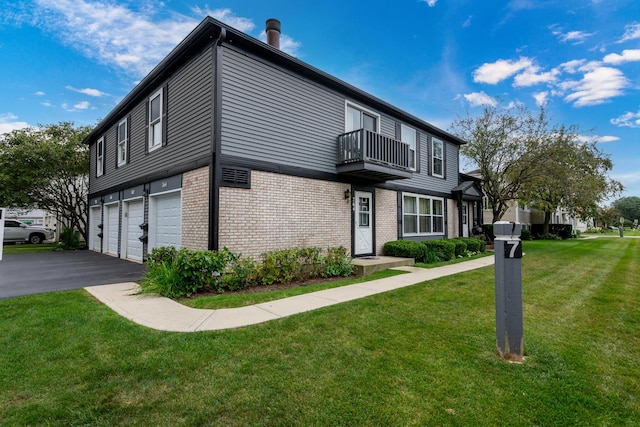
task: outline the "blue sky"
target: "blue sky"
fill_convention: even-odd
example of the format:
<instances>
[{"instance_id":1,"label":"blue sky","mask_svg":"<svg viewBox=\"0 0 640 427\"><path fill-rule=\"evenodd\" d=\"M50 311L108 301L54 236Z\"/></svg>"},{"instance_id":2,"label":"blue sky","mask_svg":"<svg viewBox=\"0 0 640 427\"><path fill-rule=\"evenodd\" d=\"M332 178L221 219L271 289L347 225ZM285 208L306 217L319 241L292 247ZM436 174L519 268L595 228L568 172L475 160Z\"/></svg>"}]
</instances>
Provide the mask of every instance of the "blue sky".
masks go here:
<instances>
[{"instance_id":1,"label":"blue sky","mask_svg":"<svg viewBox=\"0 0 640 427\"><path fill-rule=\"evenodd\" d=\"M11 0L0 10L0 46L2 94L0 98L0 133L27 126L72 121L79 125L95 125L174 47L208 14L263 41L264 21L273 17L282 20L282 49L304 61L446 130L458 116L479 114L483 106L500 101L505 108L519 102L535 110L537 104L546 103L553 122L579 126L582 138L597 141L600 149L610 155L615 165L611 175L626 187L625 196L640 196L640 2L636 0L528 0L494 1L454 0L335 1L310 2L271 0L174 1Z\"/></svg>"}]
</instances>

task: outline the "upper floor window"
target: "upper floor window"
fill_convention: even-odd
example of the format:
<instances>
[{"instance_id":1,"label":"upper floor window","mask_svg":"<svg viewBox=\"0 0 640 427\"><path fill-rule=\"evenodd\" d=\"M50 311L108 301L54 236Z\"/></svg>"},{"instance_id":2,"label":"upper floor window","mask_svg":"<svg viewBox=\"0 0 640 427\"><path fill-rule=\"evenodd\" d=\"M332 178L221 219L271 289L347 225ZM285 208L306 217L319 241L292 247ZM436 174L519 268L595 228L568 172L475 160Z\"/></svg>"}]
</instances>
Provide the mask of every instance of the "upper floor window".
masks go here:
<instances>
[{"instance_id":1,"label":"upper floor window","mask_svg":"<svg viewBox=\"0 0 640 427\"><path fill-rule=\"evenodd\" d=\"M105 150L104 137L101 137L98 141L96 145L96 176L98 177L104 175L104 154Z\"/></svg>"},{"instance_id":2,"label":"upper floor window","mask_svg":"<svg viewBox=\"0 0 640 427\"><path fill-rule=\"evenodd\" d=\"M162 132L163 130L162 116L163 108L163 92L161 88L149 98L149 103L148 110L149 114L148 121L149 126L148 129L149 134L148 137L148 149L151 151L161 146L163 138Z\"/></svg>"},{"instance_id":3,"label":"upper floor window","mask_svg":"<svg viewBox=\"0 0 640 427\"><path fill-rule=\"evenodd\" d=\"M405 193L403 196L403 236L410 236L423 235L444 234L444 200L441 198L436 198Z\"/></svg>"},{"instance_id":4,"label":"upper floor window","mask_svg":"<svg viewBox=\"0 0 640 427\"><path fill-rule=\"evenodd\" d=\"M127 118L118 123L117 130L117 157L118 155L117 165L121 166L127 163L128 139L128 125Z\"/></svg>"},{"instance_id":5,"label":"upper floor window","mask_svg":"<svg viewBox=\"0 0 640 427\"><path fill-rule=\"evenodd\" d=\"M432 176L444 177L444 145L442 141L432 137Z\"/></svg>"},{"instance_id":6,"label":"upper floor window","mask_svg":"<svg viewBox=\"0 0 640 427\"><path fill-rule=\"evenodd\" d=\"M417 139L417 135L416 130L401 123L400 128L400 140L405 143L409 145L410 149L409 156L409 167L415 171L417 162L416 153Z\"/></svg>"},{"instance_id":7,"label":"upper floor window","mask_svg":"<svg viewBox=\"0 0 640 427\"><path fill-rule=\"evenodd\" d=\"M361 129L365 129L377 133L379 128L379 115L353 104L347 103L346 106L345 131L349 132Z\"/></svg>"}]
</instances>

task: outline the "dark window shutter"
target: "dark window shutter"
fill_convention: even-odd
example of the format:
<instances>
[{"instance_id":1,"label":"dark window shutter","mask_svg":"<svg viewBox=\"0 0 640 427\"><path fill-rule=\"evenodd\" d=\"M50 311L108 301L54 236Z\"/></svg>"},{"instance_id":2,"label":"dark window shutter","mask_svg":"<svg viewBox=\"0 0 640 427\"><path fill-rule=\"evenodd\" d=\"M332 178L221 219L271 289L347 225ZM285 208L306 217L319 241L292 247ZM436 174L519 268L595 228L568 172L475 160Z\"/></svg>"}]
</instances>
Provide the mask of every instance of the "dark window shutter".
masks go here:
<instances>
[{"instance_id":1,"label":"dark window shutter","mask_svg":"<svg viewBox=\"0 0 640 427\"><path fill-rule=\"evenodd\" d=\"M118 165L119 154L118 150L119 150L118 146L119 128L119 124L116 124L115 129L115 169L118 169L119 166Z\"/></svg>"},{"instance_id":2,"label":"dark window shutter","mask_svg":"<svg viewBox=\"0 0 640 427\"><path fill-rule=\"evenodd\" d=\"M127 117L127 134L126 159L126 160L127 165L130 161L130 157L131 137L131 115L130 113Z\"/></svg>"},{"instance_id":3,"label":"dark window shutter","mask_svg":"<svg viewBox=\"0 0 640 427\"><path fill-rule=\"evenodd\" d=\"M251 188L251 178L250 169L223 166L221 169L222 173L222 185L227 187L246 188Z\"/></svg>"},{"instance_id":4,"label":"dark window shutter","mask_svg":"<svg viewBox=\"0 0 640 427\"><path fill-rule=\"evenodd\" d=\"M433 175L433 159L432 154L433 156L432 138L431 136L427 136L427 161L428 175L431 176Z\"/></svg>"},{"instance_id":5,"label":"dark window shutter","mask_svg":"<svg viewBox=\"0 0 640 427\"><path fill-rule=\"evenodd\" d=\"M149 107L150 99L147 99L146 103L145 104L145 125L144 140L144 144L145 154L149 154Z\"/></svg>"},{"instance_id":6,"label":"dark window shutter","mask_svg":"<svg viewBox=\"0 0 640 427\"><path fill-rule=\"evenodd\" d=\"M416 154L415 152L416 160L416 172L420 174L421 166L421 158L420 154L421 150L421 138L420 133L417 129L415 130L416 134Z\"/></svg>"},{"instance_id":7,"label":"dark window shutter","mask_svg":"<svg viewBox=\"0 0 640 427\"><path fill-rule=\"evenodd\" d=\"M442 174L444 179L448 178L447 177L447 170L446 164L447 157L446 148L446 143L443 139L442 142Z\"/></svg>"},{"instance_id":8,"label":"dark window shutter","mask_svg":"<svg viewBox=\"0 0 640 427\"><path fill-rule=\"evenodd\" d=\"M399 141L401 140L401 124L400 122L396 122L395 125L395 139Z\"/></svg>"},{"instance_id":9,"label":"dark window shutter","mask_svg":"<svg viewBox=\"0 0 640 427\"><path fill-rule=\"evenodd\" d=\"M162 108L162 146L166 146L168 141L167 137L168 123L168 119L167 115L168 109L168 86L169 85L165 84L162 89L162 99L163 103Z\"/></svg>"}]
</instances>

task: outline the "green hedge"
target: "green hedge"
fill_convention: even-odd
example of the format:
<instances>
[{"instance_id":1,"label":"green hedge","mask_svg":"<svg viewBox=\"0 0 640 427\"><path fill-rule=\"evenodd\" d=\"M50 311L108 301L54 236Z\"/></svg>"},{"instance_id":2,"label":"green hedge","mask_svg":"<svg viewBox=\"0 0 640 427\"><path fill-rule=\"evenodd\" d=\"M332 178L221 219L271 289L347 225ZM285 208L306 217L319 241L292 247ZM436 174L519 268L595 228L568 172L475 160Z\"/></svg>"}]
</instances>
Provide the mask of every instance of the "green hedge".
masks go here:
<instances>
[{"instance_id":1,"label":"green hedge","mask_svg":"<svg viewBox=\"0 0 640 427\"><path fill-rule=\"evenodd\" d=\"M424 262L426 250L425 246L420 242L405 240L396 240L396 241L385 242L383 249L385 255L398 257L413 258L417 264L419 262Z\"/></svg>"},{"instance_id":2,"label":"green hedge","mask_svg":"<svg viewBox=\"0 0 640 427\"><path fill-rule=\"evenodd\" d=\"M427 248L427 252L431 253L436 254L440 261L447 261L455 258L455 250L456 246L454 242L450 240L444 239L439 239L435 240L431 240L423 241L423 245Z\"/></svg>"}]
</instances>

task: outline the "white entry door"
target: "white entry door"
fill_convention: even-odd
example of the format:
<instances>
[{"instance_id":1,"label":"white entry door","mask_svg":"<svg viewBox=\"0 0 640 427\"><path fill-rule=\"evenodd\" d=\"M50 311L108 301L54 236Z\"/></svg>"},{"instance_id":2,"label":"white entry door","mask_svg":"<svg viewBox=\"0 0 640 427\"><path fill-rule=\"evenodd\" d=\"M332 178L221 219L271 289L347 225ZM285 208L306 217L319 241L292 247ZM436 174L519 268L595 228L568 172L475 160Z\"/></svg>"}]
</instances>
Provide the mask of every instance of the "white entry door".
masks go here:
<instances>
[{"instance_id":1,"label":"white entry door","mask_svg":"<svg viewBox=\"0 0 640 427\"><path fill-rule=\"evenodd\" d=\"M462 221L463 233L463 237L469 237L468 214L468 203L464 202L462 206Z\"/></svg>"},{"instance_id":2,"label":"white entry door","mask_svg":"<svg viewBox=\"0 0 640 427\"><path fill-rule=\"evenodd\" d=\"M144 208L143 199L138 199L131 201L123 202L122 225L123 232L122 247L122 257L138 261L141 261L143 256L143 245L139 238L144 233L139 226L144 222Z\"/></svg>"},{"instance_id":3,"label":"white entry door","mask_svg":"<svg viewBox=\"0 0 640 427\"><path fill-rule=\"evenodd\" d=\"M89 249L99 252L101 251L101 239L98 235L102 230L98 227L101 223L101 212L102 206L95 206L90 208L89 213L90 230L89 235Z\"/></svg>"},{"instance_id":4,"label":"white entry door","mask_svg":"<svg viewBox=\"0 0 640 427\"><path fill-rule=\"evenodd\" d=\"M163 195L151 197L149 209L149 253L153 248L166 246L181 247L181 225L182 221L181 214L181 192L177 191Z\"/></svg>"},{"instance_id":5,"label":"white entry door","mask_svg":"<svg viewBox=\"0 0 640 427\"><path fill-rule=\"evenodd\" d=\"M369 192L355 191L355 204L354 227L355 232L354 255L362 255L373 254L373 222L374 220L373 215L372 193Z\"/></svg>"},{"instance_id":6,"label":"white entry door","mask_svg":"<svg viewBox=\"0 0 640 427\"><path fill-rule=\"evenodd\" d=\"M111 204L105 205L105 217L103 231L104 251L108 254L118 256L118 246L119 224L119 203L113 203Z\"/></svg>"}]
</instances>

